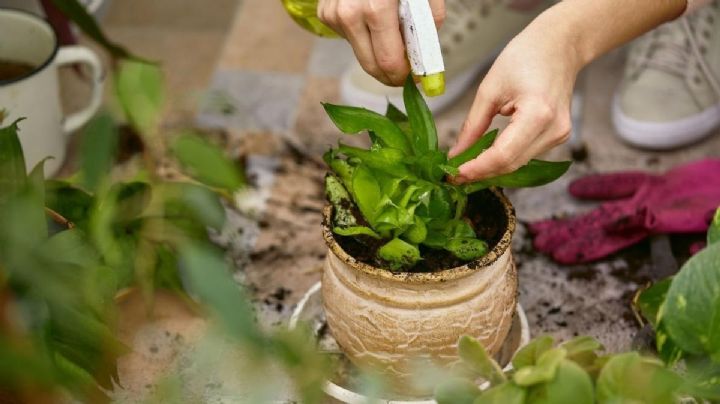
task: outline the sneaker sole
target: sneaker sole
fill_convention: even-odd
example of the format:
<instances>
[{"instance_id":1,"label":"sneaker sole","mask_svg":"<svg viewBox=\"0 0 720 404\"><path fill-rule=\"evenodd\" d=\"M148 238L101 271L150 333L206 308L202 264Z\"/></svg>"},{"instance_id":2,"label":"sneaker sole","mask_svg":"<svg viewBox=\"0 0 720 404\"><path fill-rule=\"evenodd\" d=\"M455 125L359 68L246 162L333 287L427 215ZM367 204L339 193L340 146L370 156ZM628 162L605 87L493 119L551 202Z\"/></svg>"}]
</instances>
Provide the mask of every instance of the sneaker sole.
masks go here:
<instances>
[{"instance_id":1,"label":"sneaker sole","mask_svg":"<svg viewBox=\"0 0 720 404\"><path fill-rule=\"evenodd\" d=\"M443 95L436 97L425 97L427 104L433 114L441 111L449 106L465 93L468 88L484 69L486 69L495 59L505 45L504 45L494 52L487 58L461 74L446 83L446 90ZM341 99L344 104L366 108L379 113L385 113L389 101L404 112L405 112L403 99L401 94L386 97L373 93L361 90L351 84L350 75L353 73L348 69L342 76L340 82L340 95Z\"/></svg>"},{"instance_id":2,"label":"sneaker sole","mask_svg":"<svg viewBox=\"0 0 720 404\"><path fill-rule=\"evenodd\" d=\"M720 126L720 103L710 107L698 114L674 121L658 123L637 120L625 115L620 107L619 99L615 95L612 108L612 121L620 138L630 144L642 148L654 150L667 150L692 144L712 134L712 130Z\"/></svg>"}]
</instances>

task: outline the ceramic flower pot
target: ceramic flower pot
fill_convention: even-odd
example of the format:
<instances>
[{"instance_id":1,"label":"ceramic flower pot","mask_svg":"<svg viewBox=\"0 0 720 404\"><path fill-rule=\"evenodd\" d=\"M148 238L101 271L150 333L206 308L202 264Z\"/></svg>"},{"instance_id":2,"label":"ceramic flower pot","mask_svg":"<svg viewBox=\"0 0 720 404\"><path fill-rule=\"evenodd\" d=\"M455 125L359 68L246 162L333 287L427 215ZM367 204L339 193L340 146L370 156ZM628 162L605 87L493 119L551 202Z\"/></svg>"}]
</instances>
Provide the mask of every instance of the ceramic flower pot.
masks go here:
<instances>
[{"instance_id":1,"label":"ceramic flower pot","mask_svg":"<svg viewBox=\"0 0 720 404\"><path fill-rule=\"evenodd\" d=\"M356 366L381 372L387 377L395 391L404 395L421 396L431 393L434 386L424 382L420 387L415 383L418 367L426 367L428 361L441 368L451 367L458 362L457 343L461 335L470 335L479 339L490 354L495 354L501 347L510 329L515 311L518 280L510 246L515 226L514 208L500 191L492 190L493 195L502 203L507 225L500 240L489 253L480 259L459 267L432 273L396 273L357 261L343 250L329 227L332 207L325 207L323 233L330 251L326 258L322 283L322 294L328 325L332 334L345 353Z\"/></svg>"}]
</instances>

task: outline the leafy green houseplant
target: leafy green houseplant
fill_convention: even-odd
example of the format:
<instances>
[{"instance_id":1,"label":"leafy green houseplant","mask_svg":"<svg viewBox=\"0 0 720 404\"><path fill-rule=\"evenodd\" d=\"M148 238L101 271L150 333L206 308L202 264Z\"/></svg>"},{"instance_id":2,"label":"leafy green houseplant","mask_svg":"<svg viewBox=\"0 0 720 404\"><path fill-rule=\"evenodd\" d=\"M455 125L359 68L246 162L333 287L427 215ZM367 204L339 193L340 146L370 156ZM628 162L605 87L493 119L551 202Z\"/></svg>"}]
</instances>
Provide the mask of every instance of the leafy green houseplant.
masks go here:
<instances>
[{"instance_id":1,"label":"leafy green houseplant","mask_svg":"<svg viewBox=\"0 0 720 404\"><path fill-rule=\"evenodd\" d=\"M131 349L116 337L117 299L130 289L140 291L151 313L155 289L172 290L193 308L205 313L222 326L223 338L231 338L238 346L253 352L256 367L279 362L294 379L305 402L319 402L325 364L308 343L304 331L265 333L258 329L251 304L235 281L221 251L211 242L209 232L221 230L225 222L225 209L235 191L246 186L242 169L224 155L222 150L198 135L187 131L174 137L167 152L178 161L186 178L180 181L164 179L156 173L148 155L135 172L118 176L111 173L118 141L118 127L111 115L103 114L94 119L85 130L79 171L66 179L43 179L43 162L27 173L21 145L22 120L0 126L0 325L0 397L15 402L55 402L70 395L85 402L106 402L108 392L120 383L117 360ZM159 154L159 113L162 103L161 73L156 65L126 60L119 64L115 79L118 98L128 122L141 134L146 153ZM300 363L314 367L312 373L302 368Z\"/></svg>"},{"instance_id":2,"label":"leafy green houseplant","mask_svg":"<svg viewBox=\"0 0 720 404\"><path fill-rule=\"evenodd\" d=\"M359 367L380 372L390 381L394 391L402 395L422 396L432 392L431 384L416 384L417 360L429 361L431 366L447 368L458 359L455 346L460 335L469 334L479 338L485 349L493 355L499 351L510 329L517 302L517 274L510 246L515 226L514 209L499 187L542 185L560 176L567 170L569 163L533 161L513 173L466 185L454 185L445 178L458 173L458 167L488 149L498 133L489 132L463 153L453 158L439 148L434 120L412 79L408 79L403 90L407 116L391 105L385 115L358 108L325 104L325 108L332 120L343 133L352 134L367 130L372 144L369 149L341 145L325 153L325 160L333 172L326 176L326 193L330 203L324 212L323 236L329 248L322 280L322 295L329 328L348 358Z\"/></svg>"},{"instance_id":3,"label":"leafy green houseplant","mask_svg":"<svg viewBox=\"0 0 720 404\"><path fill-rule=\"evenodd\" d=\"M446 381L436 389L436 399L439 404L473 404L494 403L523 404L527 403L580 404L627 402L640 403L675 403L683 380L679 375L666 367L660 360L633 352L612 355L602 354L602 345L591 337L579 337L556 345L552 337L546 336L536 338L516 353L511 362L512 367L503 371L476 340L466 336L459 341L459 351L463 361L461 372L466 376ZM482 391L474 381L478 378L486 382Z\"/></svg>"},{"instance_id":4,"label":"leafy green houseplant","mask_svg":"<svg viewBox=\"0 0 720 404\"><path fill-rule=\"evenodd\" d=\"M44 179L42 161L27 174L21 143L23 121L3 122L4 110L0 107L0 402L41 403L71 401L70 395L82 402L108 402L108 393L119 385L118 359L132 348L123 344L117 335L118 300L130 290L137 291L145 300L148 314L152 314L155 289L171 290L198 313L206 314L224 338L251 352L255 369L280 365L293 379L304 402L320 402L326 364L309 343L304 331L264 332L257 327L252 305L232 276L232 269L209 235L224 228L226 209L232 206L237 190L247 187L243 168L220 148L205 139L202 133L186 128L171 134L161 123L164 104L163 74L158 66L141 60L105 37L97 23L76 0L54 1L58 8L115 58L111 65L117 111L101 113L86 126L79 149L78 170L67 178ZM123 124L139 137L143 157L127 161L122 170L112 169L117 161ZM158 169L158 161L175 160L181 179L164 177ZM181 386L168 392L179 403L187 399ZM166 397L148 397L149 402L172 402Z\"/></svg>"},{"instance_id":5,"label":"leafy green houseplant","mask_svg":"<svg viewBox=\"0 0 720 404\"><path fill-rule=\"evenodd\" d=\"M720 209L718 209L708 231L708 246L685 263L676 276L657 283L639 294L636 300L636 307L650 323L656 333L656 355L634 351L616 354L603 354L601 344L591 337L579 337L557 345L550 336L538 337L516 353L509 367L504 370L489 356L483 346L471 337L463 336L458 345L459 354L463 361L459 377L449 380L438 387L436 397L439 404L488 403L532 404L537 403L571 404L594 403L661 403L692 402L717 402L720 398L720 337L717 319L720 309ZM485 382L482 391L475 382L479 379Z\"/></svg>"},{"instance_id":6,"label":"leafy green houseplant","mask_svg":"<svg viewBox=\"0 0 720 404\"><path fill-rule=\"evenodd\" d=\"M466 210L469 195L490 187L523 187L543 185L561 176L568 168L571 162L550 162L533 160L513 173L465 185L456 185L446 180L447 176L457 175L459 166L481 154L492 145L497 135L497 130L487 133L460 155L448 159L447 152L439 149L436 126L430 112L412 79L408 78L403 92L407 116L390 104L384 116L362 108L324 104L325 109L332 120L343 133L352 134L367 130L372 143L369 150L341 144L323 156L333 173L326 177L327 196L334 208L333 232L340 236L353 237L367 244L378 245L376 261L393 270L411 270L422 258L422 252L447 251L455 258L465 262L480 258L488 252L488 242L478 237L472 221L467 219ZM382 242L367 243L371 238Z\"/></svg>"}]
</instances>

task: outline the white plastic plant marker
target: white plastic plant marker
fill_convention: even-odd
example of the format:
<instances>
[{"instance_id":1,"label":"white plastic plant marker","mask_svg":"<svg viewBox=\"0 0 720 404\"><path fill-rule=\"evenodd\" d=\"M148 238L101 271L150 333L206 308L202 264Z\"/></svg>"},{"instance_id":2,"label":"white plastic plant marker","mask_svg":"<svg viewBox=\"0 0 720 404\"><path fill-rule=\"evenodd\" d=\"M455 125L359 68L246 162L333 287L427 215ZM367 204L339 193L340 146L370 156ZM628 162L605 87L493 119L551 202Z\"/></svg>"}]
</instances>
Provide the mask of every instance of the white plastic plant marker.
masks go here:
<instances>
[{"instance_id":1,"label":"white plastic plant marker","mask_svg":"<svg viewBox=\"0 0 720 404\"><path fill-rule=\"evenodd\" d=\"M438 34L430 5L428 0L400 0L399 7L399 14L404 36L405 45L412 72L416 76L420 78L426 96L434 96L441 95L444 91L444 74L445 68Z\"/></svg>"},{"instance_id":2,"label":"white plastic plant marker","mask_svg":"<svg viewBox=\"0 0 720 404\"><path fill-rule=\"evenodd\" d=\"M433 398L409 400L396 400L374 399L370 401L368 397L348 389L328 380L323 387L326 394L344 403L351 404L366 404L370 402L378 404L438 404ZM509 335L503 348L504 356L508 363L503 370L508 371L512 369L512 365L509 361L516 351L528 344L530 340L530 332L527 318L522 306L518 303L516 309L516 315ZM321 282L317 282L308 291L298 303L291 316L288 325L290 329L296 328L299 322L311 322L312 319L317 320L318 314L322 312ZM487 389L490 385L486 382L479 386L482 389Z\"/></svg>"}]
</instances>

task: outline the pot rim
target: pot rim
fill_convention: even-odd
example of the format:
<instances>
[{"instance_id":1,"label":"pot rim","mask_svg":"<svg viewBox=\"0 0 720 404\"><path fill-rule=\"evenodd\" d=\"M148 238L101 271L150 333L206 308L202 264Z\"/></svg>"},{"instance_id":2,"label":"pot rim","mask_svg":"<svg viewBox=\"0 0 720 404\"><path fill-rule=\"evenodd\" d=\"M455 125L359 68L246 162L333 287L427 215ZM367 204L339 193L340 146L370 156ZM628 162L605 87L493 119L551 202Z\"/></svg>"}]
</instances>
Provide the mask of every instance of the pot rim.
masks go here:
<instances>
[{"instance_id":1,"label":"pot rim","mask_svg":"<svg viewBox=\"0 0 720 404\"><path fill-rule=\"evenodd\" d=\"M341 247L335 238L330 226L332 210L332 205L326 205L323 210L323 237L330 251L343 262L352 268L375 278L407 283L437 283L464 278L480 269L491 265L506 253L510 247L516 224L514 208L503 192L495 187L487 188L502 203L508 222L502 237L489 253L478 259L457 267L445 269L440 271L419 273L407 272L393 272L387 269L377 267L361 262L350 255Z\"/></svg>"}]
</instances>

